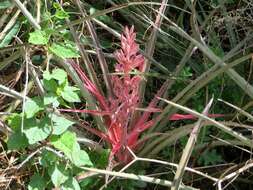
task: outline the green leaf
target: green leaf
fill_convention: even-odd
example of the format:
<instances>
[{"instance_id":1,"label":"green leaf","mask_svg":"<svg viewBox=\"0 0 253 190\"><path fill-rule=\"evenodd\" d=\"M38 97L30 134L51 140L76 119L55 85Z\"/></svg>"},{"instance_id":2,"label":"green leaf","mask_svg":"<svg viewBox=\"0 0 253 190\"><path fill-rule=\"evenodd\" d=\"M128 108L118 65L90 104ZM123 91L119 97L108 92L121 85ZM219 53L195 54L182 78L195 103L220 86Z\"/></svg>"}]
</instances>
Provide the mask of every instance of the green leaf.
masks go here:
<instances>
[{"instance_id":1,"label":"green leaf","mask_svg":"<svg viewBox=\"0 0 253 190\"><path fill-rule=\"evenodd\" d=\"M28 42L35 45L46 45L48 43L50 36L44 31L40 30L36 30L33 32L29 33L29 37Z\"/></svg>"},{"instance_id":2,"label":"green leaf","mask_svg":"<svg viewBox=\"0 0 253 190\"><path fill-rule=\"evenodd\" d=\"M12 129L12 130L16 132L20 131L20 127L21 125L22 119L20 114L13 114L11 115L7 118L8 124Z\"/></svg>"},{"instance_id":3,"label":"green leaf","mask_svg":"<svg viewBox=\"0 0 253 190\"><path fill-rule=\"evenodd\" d=\"M73 164L79 167L82 166L86 165L89 166L93 166L93 165L90 159L88 154L83 150L81 150L79 145L76 141L73 147L72 151L69 156L68 156L70 160L71 160Z\"/></svg>"},{"instance_id":4,"label":"green leaf","mask_svg":"<svg viewBox=\"0 0 253 190\"><path fill-rule=\"evenodd\" d=\"M28 186L28 190L44 190L46 187L46 181L43 177L38 174L36 174L32 176Z\"/></svg>"},{"instance_id":5,"label":"green leaf","mask_svg":"<svg viewBox=\"0 0 253 190\"><path fill-rule=\"evenodd\" d=\"M31 118L35 116L35 114L44 109L43 106L43 104L40 98L38 97L34 97L36 98L28 99L25 103L24 111L26 115L26 118Z\"/></svg>"},{"instance_id":6,"label":"green leaf","mask_svg":"<svg viewBox=\"0 0 253 190\"><path fill-rule=\"evenodd\" d=\"M54 8L56 9L56 13L55 14L56 18L61 19L69 18L69 16L67 12L65 12L59 3L53 3Z\"/></svg>"},{"instance_id":7,"label":"green leaf","mask_svg":"<svg viewBox=\"0 0 253 190\"><path fill-rule=\"evenodd\" d=\"M56 92L58 86L56 81L53 79L49 80L43 79L43 85L46 90L50 92Z\"/></svg>"},{"instance_id":8,"label":"green leaf","mask_svg":"<svg viewBox=\"0 0 253 190\"><path fill-rule=\"evenodd\" d=\"M0 48L5 47L10 44L14 36L16 36L16 35L18 32L20 28L20 22L16 22L16 23L6 35L3 40L2 40L0 44Z\"/></svg>"},{"instance_id":9,"label":"green leaf","mask_svg":"<svg viewBox=\"0 0 253 190\"><path fill-rule=\"evenodd\" d=\"M57 10L55 14L55 16L59 19L64 19L69 18L69 14L63 10Z\"/></svg>"},{"instance_id":10,"label":"green leaf","mask_svg":"<svg viewBox=\"0 0 253 190\"><path fill-rule=\"evenodd\" d=\"M49 47L49 50L56 55L62 58L76 58L80 57L78 52L76 48L70 44L65 44L61 43L59 44L53 43L52 46Z\"/></svg>"},{"instance_id":11,"label":"green leaf","mask_svg":"<svg viewBox=\"0 0 253 190\"><path fill-rule=\"evenodd\" d=\"M52 78L50 73L47 69L45 72L44 70L42 77L43 75L43 79L50 80Z\"/></svg>"},{"instance_id":12,"label":"green leaf","mask_svg":"<svg viewBox=\"0 0 253 190\"><path fill-rule=\"evenodd\" d=\"M70 157L71 152L72 152L77 141L75 133L73 133L68 131L66 132L58 138L56 139L52 139L52 141L51 141L53 146L56 146L54 147L60 150L63 151L66 156Z\"/></svg>"},{"instance_id":13,"label":"green leaf","mask_svg":"<svg viewBox=\"0 0 253 190\"><path fill-rule=\"evenodd\" d=\"M67 73L62 69L57 69L59 68L55 69L52 71L51 77L55 79L60 83L58 84L61 84L67 81Z\"/></svg>"},{"instance_id":14,"label":"green leaf","mask_svg":"<svg viewBox=\"0 0 253 190\"><path fill-rule=\"evenodd\" d=\"M51 167L50 167L48 171L51 178L52 182L53 183L55 187L60 187L60 185L64 183L68 178L68 174L65 170L65 167L62 165L55 165Z\"/></svg>"},{"instance_id":15,"label":"green leaf","mask_svg":"<svg viewBox=\"0 0 253 190\"><path fill-rule=\"evenodd\" d=\"M12 4L9 0L5 0L1 2L0 3L0 10L3 9L5 9L11 6Z\"/></svg>"},{"instance_id":16,"label":"green leaf","mask_svg":"<svg viewBox=\"0 0 253 190\"><path fill-rule=\"evenodd\" d=\"M9 150L18 150L26 148L29 145L28 140L25 135L21 133L21 125L22 119L20 114L13 114L7 118L8 124L11 128L12 128L13 132L8 139L7 144ZM24 124L25 126L25 121Z\"/></svg>"},{"instance_id":17,"label":"green leaf","mask_svg":"<svg viewBox=\"0 0 253 190\"><path fill-rule=\"evenodd\" d=\"M62 92L61 93L62 98L68 102L79 102L81 101L79 97L77 92L76 91L80 89L73 87L69 86L65 86Z\"/></svg>"},{"instance_id":18,"label":"green leaf","mask_svg":"<svg viewBox=\"0 0 253 190\"><path fill-rule=\"evenodd\" d=\"M26 121L25 128L24 127L24 132L28 140L29 144L34 144L39 141L46 139L49 135L51 130L50 124L51 126L50 119L47 117L46 117L39 121L39 122L34 119L30 119L29 121Z\"/></svg>"},{"instance_id":19,"label":"green leaf","mask_svg":"<svg viewBox=\"0 0 253 190\"><path fill-rule=\"evenodd\" d=\"M74 164L79 167L82 166L86 165L87 166L93 166L93 164L90 159L89 156L86 151L82 150L79 149L81 148L74 150L71 155L72 159L71 159L73 163Z\"/></svg>"},{"instance_id":20,"label":"green leaf","mask_svg":"<svg viewBox=\"0 0 253 190\"><path fill-rule=\"evenodd\" d=\"M57 162L58 158L56 154L52 152L47 150L43 150L41 154L41 159L39 161L41 165L45 167L49 167L53 165Z\"/></svg>"},{"instance_id":21,"label":"green leaf","mask_svg":"<svg viewBox=\"0 0 253 190\"><path fill-rule=\"evenodd\" d=\"M60 104L58 101L58 97L55 95L57 94L51 93L44 95L43 102L44 100L44 105L48 105L52 104L54 108L58 107Z\"/></svg>"},{"instance_id":22,"label":"green leaf","mask_svg":"<svg viewBox=\"0 0 253 190\"><path fill-rule=\"evenodd\" d=\"M81 189L76 179L74 178L69 178L61 187L62 190L80 190Z\"/></svg>"},{"instance_id":23,"label":"green leaf","mask_svg":"<svg viewBox=\"0 0 253 190\"><path fill-rule=\"evenodd\" d=\"M20 150L25 148L29 146L28 140L25 135L20 132L14 132L9 138L7 142L7 146L9 150Z\"/></svg>"},{"instance_id":24,"label":"green leaf","mask_svg":"<svg viewBox=\"0 0 253 190\"><path fill-rule=\"evenodd\" d=\"M87 165L91 166L93 165L88 155L85 151L81 150L79 145L77 142L76 136L75 133L74 133L67 131L61 137L56 139L52 139L52 143L55 147L56 148L62 151L72 162L74 164L77 166Z\"/></svg>"},{"instance_id":25,"label":"green leaf","mask_svg":"<svg viewBox=\"0 0 253 190\"><path fill-rule=\"evenodd\" d=\"M53 126L53 130L52 134L57 135L59 135L65 132L70 126L74 124L75 123L63 117L60 117L54 114L52 114L52 118L51 118L54 123Z\"/></svg>"}]
</instances>

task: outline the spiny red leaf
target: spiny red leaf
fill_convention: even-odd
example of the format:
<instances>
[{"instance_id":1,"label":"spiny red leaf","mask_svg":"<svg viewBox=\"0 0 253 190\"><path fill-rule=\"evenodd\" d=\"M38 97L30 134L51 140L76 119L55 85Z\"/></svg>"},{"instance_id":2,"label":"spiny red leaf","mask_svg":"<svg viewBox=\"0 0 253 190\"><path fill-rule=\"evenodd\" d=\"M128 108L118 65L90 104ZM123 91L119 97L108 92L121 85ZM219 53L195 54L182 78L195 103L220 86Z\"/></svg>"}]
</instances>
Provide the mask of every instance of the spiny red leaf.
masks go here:
<instances>
[{"instance_id":1,"label":"spiny red leaf","mask_svg":"<svg viewBox=\"0 0 253 190\"><path fill-rule=\"evenodd\" d=\"M106 110L108 109L108 106L106 102L105 97L100 94L102 93L100 93L95 85L96 84L93 84L82 70L80 66L79 65L75 63L71 63L72 66L76 71L84 83L85 88L96 97L96 98L99 102L102 108Z\"/></svg>"}]
</instances>

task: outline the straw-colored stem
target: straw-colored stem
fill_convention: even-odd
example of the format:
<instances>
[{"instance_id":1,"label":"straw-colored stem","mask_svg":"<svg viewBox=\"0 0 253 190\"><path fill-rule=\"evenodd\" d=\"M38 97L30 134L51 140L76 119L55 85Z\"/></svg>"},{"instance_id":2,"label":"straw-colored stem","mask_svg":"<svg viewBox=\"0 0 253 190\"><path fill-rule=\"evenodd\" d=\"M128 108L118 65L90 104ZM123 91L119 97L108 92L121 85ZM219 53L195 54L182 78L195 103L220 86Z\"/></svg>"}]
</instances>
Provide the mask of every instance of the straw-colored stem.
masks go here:
<instances>
[{"instance_id":1,"label":"straw-colored stem","mask_svg":"<svg viewBox=\"0 0 253 190\"><path fill-rule=\"evenodd\" d=\"M179 163L177 169L176 173L174 177L173 184L171 188L171 190L178 190L181 183L185 169L188 163L193 150L195 145L197 141L197 136L198 138L199 133L202 123L202 118L199 118L191 133L186 145L184 149ZM207 115L210 108L212 104L213 100L214 99L211 99L205 108L202 114Z\"/></svg>"},{"instance_id":2,"label":"straw-colored stem","mask_svg":"<svg viewBox=\"0 0 253 190\"><path fill-rule=\"evenodd\" d=\"M31 24L35 29L40 30L41 28L40 26L29 11L27 10L23 3L19 0L13 0L19 9Z\"/></svg>"}]
</instances>

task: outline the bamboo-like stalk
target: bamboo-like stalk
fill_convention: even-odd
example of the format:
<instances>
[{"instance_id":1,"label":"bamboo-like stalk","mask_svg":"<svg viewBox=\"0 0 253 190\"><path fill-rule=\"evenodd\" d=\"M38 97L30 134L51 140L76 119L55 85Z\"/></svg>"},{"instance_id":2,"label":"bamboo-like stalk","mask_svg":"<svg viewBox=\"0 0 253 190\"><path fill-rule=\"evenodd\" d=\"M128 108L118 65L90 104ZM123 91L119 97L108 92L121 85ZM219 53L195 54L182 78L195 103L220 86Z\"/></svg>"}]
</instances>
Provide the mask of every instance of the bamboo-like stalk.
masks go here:
<instances>
[{"instance_id":1,"label":"bamboo-like stalk","mask_svg":"<svg viewBox=\"0 0 253 190\"><path fill-rule=\"evenodd\" d=\"M21 11L19 10L17 10L15 14L13 16L8 23L1 32L0 35L0 40L1 42L4 38L7 32L15 25L16 21L17 20L19 15Z\"/></svg>"},{"instance_id":2,"label":"bamboo-like stalk","mask_svg":"<svg viewBox=\"0 0 253 190\"><path fill-rule=\"evenodd\" d=\"M0 31L2 27L7 19L11 14L15 6L16 5L11 5L10 7L6 9L4 13L1 15L0 20Z\"/></svg>"},{"instance_id":3,"label":"bamboo-like stalk","mask_svg":"<svg viewBox=\"0 0 253 190\"><path fill-rule=\"evenodd\" d=\"M200 129L202 125L202 118L199 118L192 131L185 147L179 163L177 169L176 173L174 177L173 184L171 188L171 190L177 190L182 181L183 175L185 171L185 169L188 163L193 150L195 145L196 144ZM206 106L202 114L206 116L208 113L213 101L213 99L212 98Z\"/></svg>"},{"instance_id":4,"label":"bamboo-like stalk","mask_svg":"<svg viewBox=\"0 0 253 190\"><path fill-rule=\"evenodd\" d=\"M2 85L0 85L0 91L5 92L3 93L9 94L17 99L13 102L11 104L5 111L7 112L11 112L15 110L19 105L22 102L23 98L24 90L20 93L16 91ZM29 81L28 85L27 86L27 92L31 90L34 85L34 82L33 81ZM0 118L3 122L4 121L7 119L7 115L2 115ZM28 98L27 96L26 98Z\"/></svg>"},{"instance_id":5,"label":"bamboo-like stalk","mask_svg":"<svg viewBox=\"0 0 253 190\"><path fill-rule=\"evenodd\" d=\"M104 170L94 168L82 167L80 168L86 171L91 171L99 174L115 176L127 179L130 179L139 181L143 181L148 183L157 184L162 186L171 187L172 183L171 181L155 178L142 175L135 175L137 174L119 172ZM196 190L198 189L188 186L181 185L179 188L181 190ZM86 177L85 173L82 174L82 173L77 176L77 180L82 180L83 178L82 176Z\"/></svg>"},{"instance_id":6,"label":"bamboo-like stalk","mask_svg":"<svg viewBox=\"0 0 253 190\"><path fill-rule=\"evenodd\" d=\"M249 113L238 107L226 101L219 99L218 100L233 108L239 112L241 114L245 116L252 121L253 121L253 116Z\"/></svg>"},{"instance_id":7,"label":"bamboo-like stalk","mask_svg":"<svg viewBox=\"0 0 253 190\"><path fill-rule=\"evenodd\" d=\"M157 14L155 23L155 27L153 29L145 49L145 54L149 57L153 57L156 42L158 33L158 29L156 28L160 28L162 23L163 17L159 16L164 14L166 10L166 5L168 1L169 0L163 0L159 10L159 14ZM146 81L148 80L143 79L141 82L139 89L139 93L140 101L139 105L142 105L143 100L145 92L146 85ZM150 59L145 59L144 66L142 72L146 73L149 72L151 63L149 60Z\"/></svg>"},{"instance_id":8,"label":"bamboo-like stalk","mask_svg":"<svg viewBox=\"0 0 253 190\"><path fill-rule=\"evenodd\" d=\"M178 168L181 167L177 164L164 161L155 159L144 158L136 156L132 150L128 147L127 148L129 152L130 152L133 157L133 160L123 167L119 172L123 172L124 171L136 162L138 161L141 162L147 162L160 164L174 167ZM188 167L185 167L185 170L189 172L191 172L206 178L207 179L211 180L215 182L219 181L218 180L218 179L207 174L196 170ZM109 184L117 176L113 176L110 180L103 185L100 189L101 190Z\"/></svg>"},{"instance_id":9,"label":"bamboo-like stalk","mask_svg":"<svg viewBox=\"0 0 253 190\"><path fill-rule=\"evenodd\" d=\"M36 7L37 11L36 16L36 22L39 23L40 23L41 17L41 0L36 0Z\"/></svg>"},{"instance_id":10,"label":"bamboo-like stalk","mask_svg":"<svg viewBox=\"0 0 253 190\"><path fill-rule=\"evenodd\" d=\"M16 4L19 9L28 20L35 29L40 30L41 28L40 26L31 14L26 8L23 3L19 0L13 0L15 4Z\"/></svg>"},{"instance_id":11,"label":"bamboo-like stalk","mask_svg":"<svg viewBox=\"0 0 253 190\"><path fill-rule=\"evenodd\" d=\"M222 188L222 184L223 182L236 177L236 176L240 176L239 175L253 167L253 163L252 160L248 160L250 161L246 162L244 166L231 173L230 173L223 177L219 179L218 183L217 184L219 190L220 190L224 189Z\"/></svg>"},{"instance_id":12,"label":"bamboo-like stalk","mask_svg":"<svg viewBox=\"0 0 253 190\"><path fill-rule=\"evenodd\" d=\"M23 95L20 93L1 84L0 85L0 94L1 92L4 93L4 94L9 96L12 97L16 97L14 98L18 99L22 100L23 99Z\"/></svg>"}]
</instances>

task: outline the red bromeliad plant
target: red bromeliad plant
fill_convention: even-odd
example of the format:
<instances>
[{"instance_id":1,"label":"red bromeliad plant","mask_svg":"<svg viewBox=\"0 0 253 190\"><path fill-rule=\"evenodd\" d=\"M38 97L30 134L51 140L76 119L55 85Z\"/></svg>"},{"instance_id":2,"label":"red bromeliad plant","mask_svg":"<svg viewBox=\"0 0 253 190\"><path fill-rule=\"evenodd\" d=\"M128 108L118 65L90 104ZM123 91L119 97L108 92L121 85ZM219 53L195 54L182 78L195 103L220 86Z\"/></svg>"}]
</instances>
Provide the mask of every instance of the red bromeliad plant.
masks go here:
<instances>
[{"instance_id":1,"label":"red bromeliad plant","mask_svg":"<svg viewBox=\"0 0 253 190\"><path fill-rule=\"evenodd\" d=\"M63 111L86 112L92 114L97 114L103 117L106 128L106 133L93 128L84 127L88 130L108 142L111 146L111 158L116 156L119 162L123 163L130 160L130 155L126 147L132 149L136 149L138 142L138 138L143 131L153 126L156 118L149 119L151 112L158 111L155 108L158 101L157 96L161 96L166 89L164 84L158 92L155 98L150 103L146 111L135 120L135 122L131 122L133 114L138 105L139 99L139 86L142 79L137 75L131 75L130 72L134 70L140 72L143 70L144 62L144 57L139 52L139 45L135 42L136 34L133 27L130 28L126 27L123 34L121 36L121 49L115 52L117 63L114 70L122 75L114 75L111 77L114 96L107 98L102 95L97 88L89 79L82 70L78 64L72 63L72 65L84 83L85 88L95 97L99 104L98 106L100 110L97 111L93 110L60 110ZM185 115L175 114L169 120L191 119L195 117L191 115Z\"/></svg>"}]
</instances>

